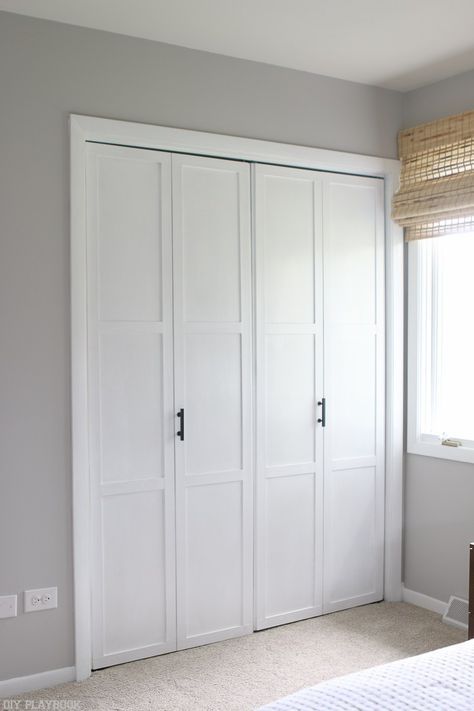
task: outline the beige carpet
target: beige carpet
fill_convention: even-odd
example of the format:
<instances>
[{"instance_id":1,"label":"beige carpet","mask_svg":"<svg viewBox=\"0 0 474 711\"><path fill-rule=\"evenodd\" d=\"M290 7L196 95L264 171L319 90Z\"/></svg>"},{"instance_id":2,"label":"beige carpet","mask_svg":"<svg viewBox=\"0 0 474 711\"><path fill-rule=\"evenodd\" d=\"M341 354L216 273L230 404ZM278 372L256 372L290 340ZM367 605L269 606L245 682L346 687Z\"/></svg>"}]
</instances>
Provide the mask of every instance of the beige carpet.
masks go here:
<instances>
[{"instance_id":1,"label":"beige carpet","mask_svg":"<svg viewBox=\"0 0 474 711\"><path fill-rule=\"evenodd\" d=\"M114 667L94 673L90 679L80 683L69 683L47 690L23 695L23 699L62 699L81 700L79 711L250 711L274 699L326 679L462 641L467 637L464 633L442 623L438 615L404 603L380 603L283 626L236 639Z\"/></svg>"}]
</instances>

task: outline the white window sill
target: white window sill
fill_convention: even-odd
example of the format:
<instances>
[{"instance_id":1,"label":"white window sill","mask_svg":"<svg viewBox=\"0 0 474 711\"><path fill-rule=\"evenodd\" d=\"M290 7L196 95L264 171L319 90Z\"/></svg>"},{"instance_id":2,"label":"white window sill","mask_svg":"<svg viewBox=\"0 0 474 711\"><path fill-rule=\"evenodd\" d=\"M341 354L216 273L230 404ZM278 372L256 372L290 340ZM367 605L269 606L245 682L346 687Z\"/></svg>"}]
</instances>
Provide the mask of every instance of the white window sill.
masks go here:
<instances>
[{"instance_id":1,"label":"white window sill","mask_svg":"<svg viewBox=\"0 0 474 711\"><path fill-rule=\"evenodd\" d=\"M463 446L453 447L442 445L439 441L433 442L425 441L421 439L407 442L407 453L461 462L474 463L474 447L468 446Z\"/></svg>"}]
</instances>

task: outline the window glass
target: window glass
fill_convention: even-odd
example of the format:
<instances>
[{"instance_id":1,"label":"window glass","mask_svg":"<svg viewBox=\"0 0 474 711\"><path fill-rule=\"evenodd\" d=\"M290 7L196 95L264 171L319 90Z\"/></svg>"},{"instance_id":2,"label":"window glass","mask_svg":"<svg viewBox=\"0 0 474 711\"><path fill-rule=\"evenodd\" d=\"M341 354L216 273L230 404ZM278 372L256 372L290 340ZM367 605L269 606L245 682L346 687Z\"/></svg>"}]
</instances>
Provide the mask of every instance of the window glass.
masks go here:
<instances>
[{"instance_id":1,"label":"window glass","mask_svg":"<svg viewBox=\"0 0 474 711\"><path fill-rule=\"evenodd\" d=\"M421 264L419 289L420 318L420 350L419 357L421 434L474 441L474 233L463 233L419 241Z\"/></svg>"}]
</instances>

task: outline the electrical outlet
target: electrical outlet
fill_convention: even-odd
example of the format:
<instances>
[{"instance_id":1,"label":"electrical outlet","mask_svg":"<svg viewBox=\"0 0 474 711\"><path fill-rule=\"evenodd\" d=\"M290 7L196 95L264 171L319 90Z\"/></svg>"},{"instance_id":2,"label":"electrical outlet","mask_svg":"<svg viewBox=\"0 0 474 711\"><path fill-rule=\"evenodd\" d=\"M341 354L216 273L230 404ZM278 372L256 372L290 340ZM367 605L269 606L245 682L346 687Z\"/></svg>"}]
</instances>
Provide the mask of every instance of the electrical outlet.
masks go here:
<instances>
[{"instance_id":1,"label":"electrical outlet","mask_svg":"<svg viewBox=\"0 0 474 711\"><path fill-rule=\"evenodd\" d=\"M28 590L24 592L24 608L25 612L29 612L45 610L55 608L58 606L57 598L58 596L56 587L51 588Z\"/></svg>"},{"instance_id":2,"label":"electrical outlet","mask_svg":"<svg viewBox=\"0 0 474 711\"><path fill-rule=\"evenodd\" d=\"M3 618L13 617L17 616L17 595L10 595L6 596L0 596L0 619Z\"/></svg>"}]
</instances>

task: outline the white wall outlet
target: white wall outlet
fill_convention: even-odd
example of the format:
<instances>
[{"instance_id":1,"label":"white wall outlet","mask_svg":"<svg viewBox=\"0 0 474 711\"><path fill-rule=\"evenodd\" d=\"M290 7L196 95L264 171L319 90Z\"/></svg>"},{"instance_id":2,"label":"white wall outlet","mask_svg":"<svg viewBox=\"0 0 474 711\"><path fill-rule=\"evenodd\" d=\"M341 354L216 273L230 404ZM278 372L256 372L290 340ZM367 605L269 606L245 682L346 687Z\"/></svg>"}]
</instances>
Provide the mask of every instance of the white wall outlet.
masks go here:
<instances>
[{"instance_id":1,"label":"white wall outlet","mask_svg":"<svg viewBox=\"0 0 474 711\"><path fill-rule=\"evenodd\" d=\"M13 617L17 616L17 595L10 595L6 596L0 596L0 619L4 618Z\"/></svg>"},{"instance_id":2,"label":"white wall outlet","mask_svg":"<svg viewBox=\"0 0 474 711\"><path fill-rule=\"evenodd\" d=\"M26 612L39 611L48 609L57 608L58 604L57 599L58 598L57 587L48 588L29 590L25 591L24 596L24 611Z\"/></svg>"}]
</instances>

